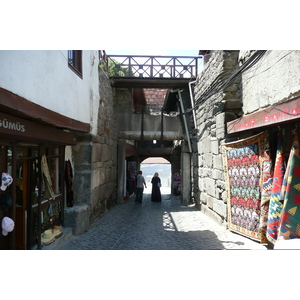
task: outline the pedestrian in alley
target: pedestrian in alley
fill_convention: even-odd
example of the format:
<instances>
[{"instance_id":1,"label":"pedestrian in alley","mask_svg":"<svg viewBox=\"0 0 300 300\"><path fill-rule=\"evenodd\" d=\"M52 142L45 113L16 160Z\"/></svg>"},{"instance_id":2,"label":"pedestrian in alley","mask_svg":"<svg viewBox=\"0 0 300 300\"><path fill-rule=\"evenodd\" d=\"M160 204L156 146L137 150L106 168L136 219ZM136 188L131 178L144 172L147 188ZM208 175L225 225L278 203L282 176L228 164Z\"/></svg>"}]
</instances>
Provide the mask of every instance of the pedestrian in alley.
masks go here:
<instances>
[{"instance_id":1,"label":"pedestrian in alley","mask_svg":"<svg viewBox=\"0 0 300 300\"><path fill-rule=\"evenodd\" d=\"M143 176L142 175L142 171L139 171L137 176L136 185L136 196L135 203L139 203L141 204L143 199L143 195L144 185L146 189L147 188L145 180Z\"/></svg>"},{"instance_id":2,"label":"pedestrian in alley","mask_svg":"<svg viewBox=\"0 0 300 300\"><path fill-rule=\"evenodd\" d=\"M159 174L156 172L153 177L151 181L152 185L151 201L156 202L161 202L161 193L160 189L161 185L161 179L159 178Z\"/></svg>"},{"instance_id":3,"label":"pedestrian in alley","mask_svg":"<svg viewBox=\"0 0 300 300\"><path fill-rule=\"evenodd\" d=\"M125 200L128 200L133 193L134 192L133 188L131 175L130 171L127 171L126 182L126 195Z\"/></svg>"}]
</instances>

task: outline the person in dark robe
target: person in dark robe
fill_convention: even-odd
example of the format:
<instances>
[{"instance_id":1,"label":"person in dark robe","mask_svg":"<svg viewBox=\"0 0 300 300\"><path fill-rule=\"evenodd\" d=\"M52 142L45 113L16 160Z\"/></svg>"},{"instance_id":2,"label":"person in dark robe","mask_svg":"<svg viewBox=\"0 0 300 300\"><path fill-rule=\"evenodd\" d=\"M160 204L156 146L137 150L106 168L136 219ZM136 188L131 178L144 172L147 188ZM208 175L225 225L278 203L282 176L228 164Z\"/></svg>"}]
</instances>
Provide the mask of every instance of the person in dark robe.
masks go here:
<instances>
[{"instance_id":1,"label":"person in dark robe","mask_svg":"<svg viewBox=\"0 0 300 300\"><path fill-rule=\"evenodd\" d=\"M130 171L128 171L127 174L126 188L130 196L132 195L134 191L133 188L132 181L132 177Z\"/></svg>"},{"instance_id":2,"label":"person in dark robe","mask_svg":"<svg viewBox=\"0 0 300 300\"><path fill-rule=\"evenodd\" d=\"M69 207L73 207L74 203L74 198L72 186L73 174L72 168L70 160L69 160L65 162L65 174L66 190L67 206Z\"/></svg>"},{"instance_id":3,"label":"person in dark robe","mask_svg":"<svg viewBox=\"0 0 300 300\"><path fill-rule=\"evenodd\" d=\"M153 177L151 181L152 185L151 201L156 202L161 202L161 190L160 192L161 181L159 177L159 174L156 172Z\"/></svg>"}]
</instances>

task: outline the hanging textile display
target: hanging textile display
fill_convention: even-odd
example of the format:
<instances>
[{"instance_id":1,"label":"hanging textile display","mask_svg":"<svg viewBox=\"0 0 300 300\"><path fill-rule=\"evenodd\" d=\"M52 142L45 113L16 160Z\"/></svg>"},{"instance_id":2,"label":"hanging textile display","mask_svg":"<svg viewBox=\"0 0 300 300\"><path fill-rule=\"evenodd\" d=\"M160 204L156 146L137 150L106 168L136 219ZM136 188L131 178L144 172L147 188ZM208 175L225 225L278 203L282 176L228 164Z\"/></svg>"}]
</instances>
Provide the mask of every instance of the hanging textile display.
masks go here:
<instances>
[{"instance_id":1,"label":"hanging textile display","mask_svg":"<svg viewBox=\"0 0 300 300\"><path fill-rule=\"evenodd\" d=\"M283 239L291 239L300 237L300 172L300 160L299 145L298 132L296 131L290 155L287 166L287 168L283 183L281 194L283 201L283 205L278 232L278 240Z\"/></svg>"},{"instance_id":2,"label":"hanging textile display","mask_svg":"<svg viewBox=\"0 0 300 300\"><path fill-rule=\"evenodd\" d=\"M264 242L265 234L262 236L262 230L260 226L261 216L261 188L265 179L265 187L270 183L270 160L266 153L269 151L268 146L267 133L265 132L253 137L235 142L229 143L223 145L223 155L224 167L227 183L228 226L231 230L249 237L256 240ZM266 218L268 201L266 196L264 203L263 217ZM267 168L263 178L263 166ZM266 160L264 165L264 156Z\"/></svg>"},{"instance_id":3,"label":"hanging textile display","mask_svg":"<svg viewBox=\"0 0 300 300\"><path fill-rule=\"evenodd\" d=\"M270 150L269 143L268 139L266 139L265 144L263 151L263 155L262 176L261 201L260 208L260 242L262 243L266 243L268 242L267 235L267 229L269 209L273 178L272 165L272 161L270 155Z\"/></svg>"},{"instance_id":4,"label":"hanging textile display","mask_svg":"<svg viewBox=\"0 0 300 300\"><path fill-rule=\"evenodd\" d=\"M283 154L282 139L281 133L279 131L278 136L278 142L276 156L273 180L270 201L268 218L267 233L267 238L273 245L277 239L280 217L282 212L283 204L280 200L281 188L282 188L285 171L285 166Z\"/></svg>"},{"instance_id":5,"label":"hanging textile display","mask_svg":"<svg viewBox=\"0 0 300 300\"><path fill-rule=\"evenodd\" d=\"M55 199L55 196L54 191L52 185L52 181L50 175L49 169L46 156L44 155L43 154L41 161L41 166L42 172L45 177L45 184L49 193L51 198L54 199Z\"/></svg>"}]
</instances>

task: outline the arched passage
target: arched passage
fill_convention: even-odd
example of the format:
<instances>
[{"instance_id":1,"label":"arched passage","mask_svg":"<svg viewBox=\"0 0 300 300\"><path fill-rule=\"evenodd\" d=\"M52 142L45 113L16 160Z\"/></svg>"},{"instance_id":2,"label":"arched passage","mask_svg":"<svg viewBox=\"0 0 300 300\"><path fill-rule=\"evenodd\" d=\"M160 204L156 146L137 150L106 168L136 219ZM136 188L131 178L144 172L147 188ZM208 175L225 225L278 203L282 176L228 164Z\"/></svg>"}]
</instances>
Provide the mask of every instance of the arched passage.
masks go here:
<instances>
[{"instance_id":1,"label":"arched passage","mask_svg":"<svg viewBox=\"0 0 300 300\"><path fill-rule=\"evenodd\" d=\"M163 194L171 194L172 178L171 169L171 165L169 161L162 157L149 157L141 162L140 168L147 183L147 189L143 192L147 193L151 193L152 188L151 181L152 177L156 171L158 173L162 183L161 192Z\"/></svg>"},{"instance_id":2,"label":"arched passage","mask_svg":"<svg viewBox=\"0 0 300 300\"><path fill-rule=\"evenodd\" d=\"M184 137L188 136L188 127L183 125L182 115L170 114L171 111L184 111L183 102L188 102L190 101L188 92L181 96L181 91L178 90L175 94L180 96L181 106L179 107L179 100L175 97L171 97L169 91L165 97L163 107L161 102L158 107L158 112L152 112L152 108L147 109L152 102L150 101L153 97L147 102L143 92L140 99L136 99L137 97L133 97L133 103L143 100L144 108L133 113L131 103L132 99L132 95L126 95L127 102L123 100L118 108L118 122L117 126L118 138L118 161L117 194L118 202L122 203L124 196L127 200L129 193L127 193L127 183L130 184L128 179L132 178L132 184L135 188L135 182L137 173L140 169L148 180L148 188L145 192L151 192L152 189L151 180L155 172L161 173L160 169L147 171L141 169L145 159L161 157L168 160L170 171L165 183L163 183L167 190L161 189L166 193L172 193L180 196L182 203L188 202L190 198L191 182L191 155L190 142ZM170 101L172 105L166 106Z\"/></svg>"}]
</instances>

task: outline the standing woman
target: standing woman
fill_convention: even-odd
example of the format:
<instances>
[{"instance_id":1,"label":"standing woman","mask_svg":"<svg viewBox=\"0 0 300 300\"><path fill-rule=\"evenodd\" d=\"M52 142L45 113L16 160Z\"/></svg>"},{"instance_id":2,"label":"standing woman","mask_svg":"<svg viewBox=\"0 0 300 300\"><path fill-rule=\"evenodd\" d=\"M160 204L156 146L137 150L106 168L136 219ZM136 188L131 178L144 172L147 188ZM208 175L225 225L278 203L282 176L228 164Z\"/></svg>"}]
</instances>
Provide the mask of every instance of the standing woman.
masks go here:
<instances>
[{"instance_id":1,"label":"standing woman","mask_svg":"<svg viewBox=\"0 0 300 300\"><path fill-rule=\"evenodd\" d=\"M161 202L161 194L160 190L161 182L160 178L157 176L160 175L156 172L153 177L151 181L152 185L151 201L156 202Z\"/></svg>"}]
</instances>

